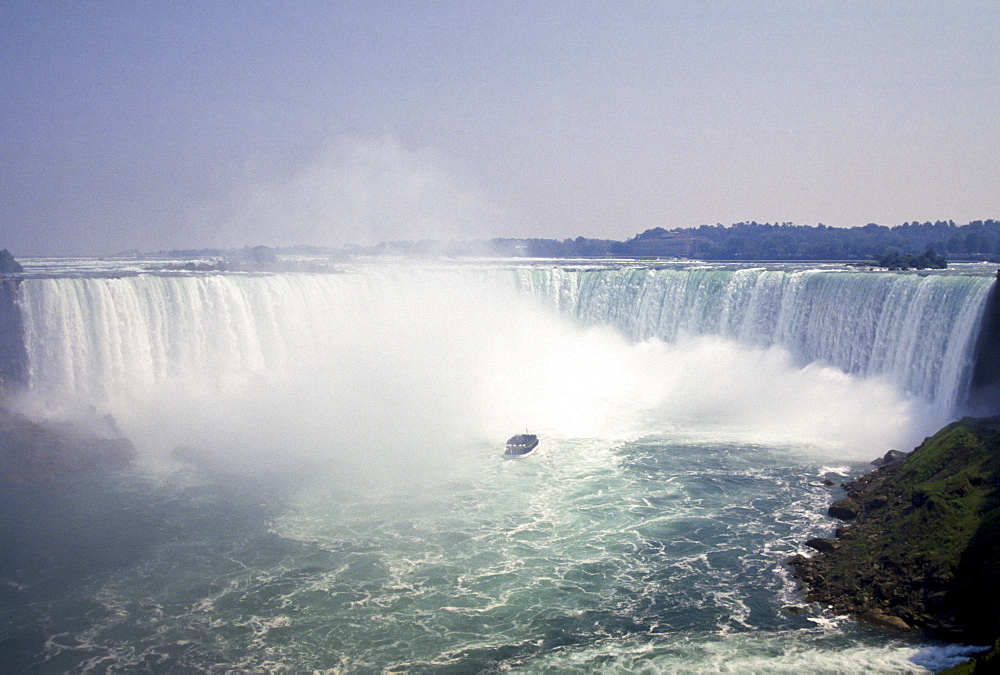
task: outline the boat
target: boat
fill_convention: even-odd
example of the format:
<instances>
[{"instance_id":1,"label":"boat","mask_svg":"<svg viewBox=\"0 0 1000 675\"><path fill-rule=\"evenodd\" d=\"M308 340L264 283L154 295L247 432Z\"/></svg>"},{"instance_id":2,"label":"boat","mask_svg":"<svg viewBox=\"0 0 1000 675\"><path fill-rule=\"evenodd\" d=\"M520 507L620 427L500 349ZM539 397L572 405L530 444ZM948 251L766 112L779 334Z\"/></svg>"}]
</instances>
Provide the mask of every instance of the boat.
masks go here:
<instances>
[{"instance_id":1,"label":"boat","mask_svg":"<svg viewBox=\"0 0 1000 675\"><path fill-rule=\"evenodd\" d=\"M532 453L537 447L539 442L537 435L525 433L515 435L509 439L506 444L505 457L524 457Z\"/></svg>"}]
</instances>

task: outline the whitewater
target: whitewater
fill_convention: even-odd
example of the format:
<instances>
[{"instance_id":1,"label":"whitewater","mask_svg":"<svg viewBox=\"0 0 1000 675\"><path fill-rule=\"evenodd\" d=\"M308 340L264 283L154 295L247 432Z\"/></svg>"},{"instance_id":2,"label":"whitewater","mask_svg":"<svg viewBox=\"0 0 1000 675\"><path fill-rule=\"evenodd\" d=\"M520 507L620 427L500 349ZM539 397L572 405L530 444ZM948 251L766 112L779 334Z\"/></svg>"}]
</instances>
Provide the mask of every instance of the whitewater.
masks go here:
<instances>
[{"instance_id":1,"label":"whitewater","mask_svg":"<svg viewBox=\"0 0 1000 675\"><path fill-rule=\"evenodd\" d=\"M822 514L842 483L890 448L907 449L964 411L980 321L994 279L983 269L921 275L787 266L511 263L422 264L350 263L331 273L189 273L37 260L17 290L28 372L15 405L39 419L108 412L141 452L137 468L120 476L82 475L43 499L28 485L4 493L4 556L0 569L3 638L0 665L44 672L141 669L187 671L259 670L605 672L926 672L962 655L961 649L860 626L803 602L782 563L810 537L830 534L835 524ZM540 450L525 460L503 460L503 440L527 428L541 437Z\"/></svg>"}]
</instances>

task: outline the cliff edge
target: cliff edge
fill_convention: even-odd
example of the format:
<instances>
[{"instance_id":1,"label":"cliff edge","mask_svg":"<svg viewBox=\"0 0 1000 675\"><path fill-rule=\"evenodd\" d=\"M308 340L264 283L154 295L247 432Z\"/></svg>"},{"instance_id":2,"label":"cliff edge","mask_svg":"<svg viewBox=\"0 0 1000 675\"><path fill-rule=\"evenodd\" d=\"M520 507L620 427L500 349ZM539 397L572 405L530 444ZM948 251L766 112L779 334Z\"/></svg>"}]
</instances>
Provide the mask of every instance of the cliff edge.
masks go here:
<instances>
[{"instance_id":1,"label":"cliff edge","mask_svg":"<svg viewBox=\"0 0 1000 675\"><path fill-rule=\"evenodd\" d=\"M808 599L891 629L906 630L916 626L942 638L990 645L1000 633L1000 418L967 418L943 428L913 451L844 486L848 496L832 505L830 514L845 521L834 539L819 539L808 542L819 553L811 557L797 555L787 561L806 590Z\"/></svg>"}]
</instances>

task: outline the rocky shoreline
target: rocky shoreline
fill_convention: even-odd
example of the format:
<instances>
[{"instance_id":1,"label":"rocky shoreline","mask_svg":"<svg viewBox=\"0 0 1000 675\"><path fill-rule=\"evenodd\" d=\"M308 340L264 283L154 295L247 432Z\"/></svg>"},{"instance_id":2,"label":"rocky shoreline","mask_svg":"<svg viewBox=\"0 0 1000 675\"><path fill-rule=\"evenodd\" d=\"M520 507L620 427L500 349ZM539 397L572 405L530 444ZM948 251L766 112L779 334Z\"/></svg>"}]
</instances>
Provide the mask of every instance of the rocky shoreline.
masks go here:
<instances>
[{"instance_id":1,"label":"rocky shoreline","mask_svg":"<svg viewBox=\"0 0 1000 675\"><path fill-rule=\"evenodd\" d=\"M79 471L123 469L131 465L136 455L135 447L130 440L121 435L112 417L94 413L74 422L49 422L35 421L0 404L0 485L53 480Z\"/></svg>"},{"instance_id":2,"label":"rocky shoreline","mask_svg":"<svg viewBox=\"0 0 1000 675\"><path fill-rule=\"evenodd\" d=\"M980 419L968 418L947 426L908 454L893 451L881 460L877 469L843 486L847 495L830 506L829 514L843 521L833 538L817 538L805 543L818 552L812 556L796 555L786 561L806 591L806 599L891 630L921 629L938 638L990 645L1000 633L1000 417Z\"/></svg>"}]
</instances>

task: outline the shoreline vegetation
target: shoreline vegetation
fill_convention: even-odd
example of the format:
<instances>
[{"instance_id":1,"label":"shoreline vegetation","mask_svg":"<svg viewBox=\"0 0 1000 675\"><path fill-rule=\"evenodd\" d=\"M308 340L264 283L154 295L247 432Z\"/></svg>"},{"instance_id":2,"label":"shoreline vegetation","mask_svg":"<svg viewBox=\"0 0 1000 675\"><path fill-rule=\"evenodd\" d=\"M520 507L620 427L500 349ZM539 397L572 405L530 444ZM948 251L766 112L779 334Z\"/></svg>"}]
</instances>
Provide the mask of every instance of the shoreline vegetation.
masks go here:
<instances>
[{"instance_id":1,"label":"shoreline vegetation","mask_svg":"<svg viewBox=\"0 0 1000 675\"><path fill-rule=\"evenodd\" d=\"M772 223L745 222L670 229L653 227L622 241L582 237L562 239L528 238L499 238L465 241L416 240L412 241L387 241L374 245L319 246L311 245L275 246L258 245L239 248L208 248L163 250L152 252L129 249L105 257L154 263L154 270L199 271L327 271L329 265L357 258L380 257L427 258L500 257L562 259L685 259L726 262L850 262L867 267L880 267L893 270L945 268L948 262L1000 262L1000 220L988 219L957 225L954 221L910 222L891 227L874 224L849 228ZM9 252L0 252L0 275L21 273ZM288 258L313 258L309 263Z\"/></svg>"},{"instance_id":2,"label":"shoreline vegetation","mask_svg":"<svg viewBox=\"0 0 1000 675\"><path fill-rule=\"evenodd\" d=\"M681 258L718 261L855 261L869 266L896 269L942 268L948 261L1000 261L1000 220L989 219L958 225L953 221L915 222L889 227L870 223L862 227L840 228L822 225L804 226L787 223L742 222L733 224L669 229L654 227L623 241L581 237L563 239L511 238L451 242L432 240L382 242L373 246L320 247L310 246L245 248L243 257L258 257L265 248L279 255L301 255L324 256L336 261L371 256L428 257L484 257L644 259ZM240 252L217 249L159 251L156 255L171 258L193 257L220 258L239 256Z\"/></svg>"},{"instance_id":3,"label":"shoreline vegetation","mask_svg":"<svg viewBox=\"0 0 1000 675\"><path fill-rule=\"evenodd\" d=\"M805 599L890 630L905 631L916 628L941 639L994 646L990 651L948 672L985 672L998 656L1000 629L1000 416L985 418L965 418L941 429L910 453L890 451L872 472L843 485L846 496L830 505L829 514L842 521L832 538L815 538L805 543L818 552L812 556L795 555L786 561L806 592Z\"/></svg>"}]
</instances>

